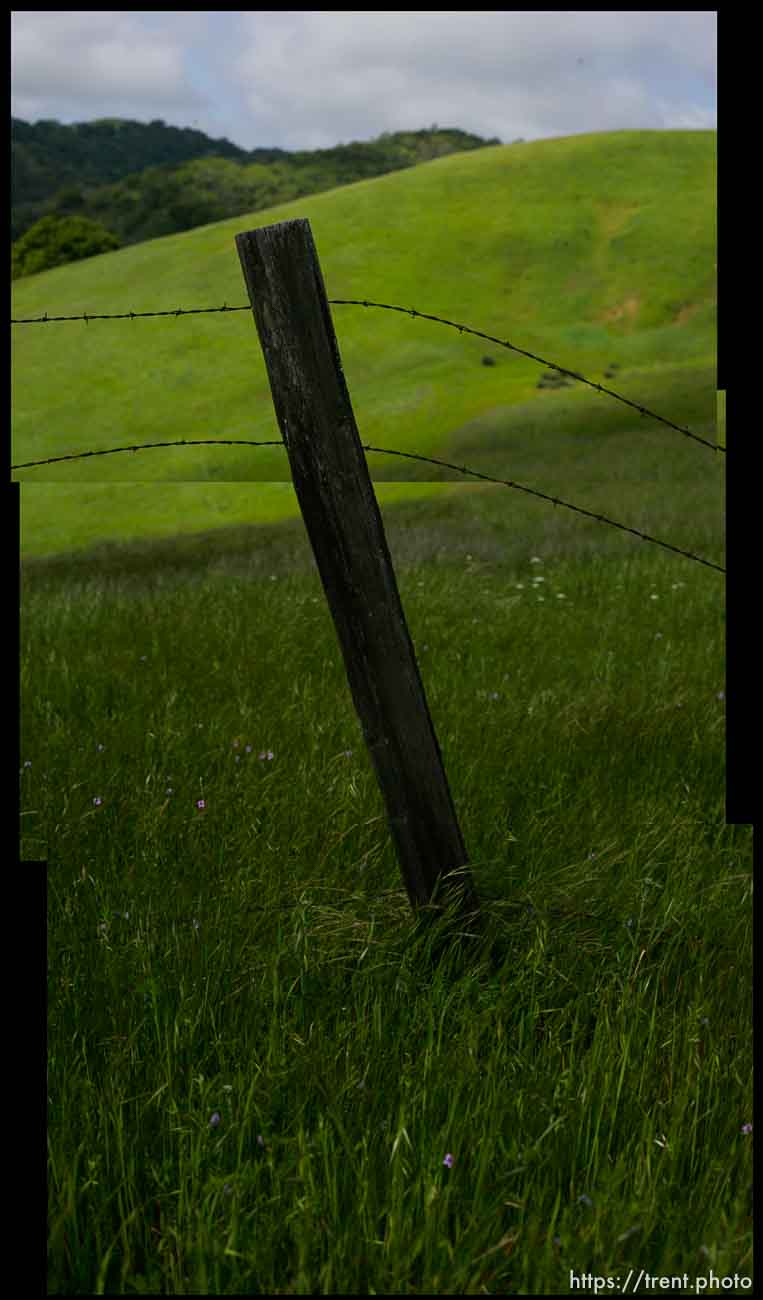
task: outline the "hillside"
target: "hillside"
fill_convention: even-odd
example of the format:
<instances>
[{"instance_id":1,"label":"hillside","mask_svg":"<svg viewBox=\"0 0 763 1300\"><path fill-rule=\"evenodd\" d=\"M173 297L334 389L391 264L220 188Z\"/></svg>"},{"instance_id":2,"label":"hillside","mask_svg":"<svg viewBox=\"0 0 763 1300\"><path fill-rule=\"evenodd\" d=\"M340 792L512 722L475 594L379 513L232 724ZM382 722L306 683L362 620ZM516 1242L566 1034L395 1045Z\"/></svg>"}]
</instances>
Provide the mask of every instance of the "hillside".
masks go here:
<instances>
[{"instance_id":1,"label":"hillside","mask_svg":"<svg viewBox=\"0 0 763 1300\"><path fill-rule=\"evenodd\" d=\"M310 219L329 296L401 304L472 326L603 383L707 437L715 428L715 132L623 131L475 150L19 280L12 286L14 318L245 304L247 300L233 236L244 229L296 217ZM633 435L672 456L696 451L690 441L580 384L557 391L541 388L542 367L523 356L429 321L363 307L337 306L332 309L348 385L364 442L432 455L523 481L566 496L572 466L591 465L585 504L607 507L606 464ZM71 452L185 438L279 439L270 392L251 313L13 326L13 463ZM24 545L48 550L114 536L164 533L251 518L252 498L235 485L283 481L273 500L274 516L295 511L284 454L279 448L174 447L17 470L24 483ZM372 476L401 483L458 476L399 458L371 455ZM169 482L184 484L171 502L165 490ZM614 364L617 381L603 378Z\"/></svg>"},{"instance_id":2,"label":"hillside","mask_svg":"<svg viewBox=\"0 0 763 1300\"><path fill-rule=\"evenodd\" d=\"M11 239L16 239L40 217L58 208L56 200L60 197L63 211L67 189L71 206L84 191L118 181L153 166L169 166L208 156L250 161L248 153L224 139L214 140L201 132L186 128L169 127L159 120L147 124L115 118L70 124L48 119L30 123L12 117L11 146ZM276 151L264 151L271 155L259 161L272 161Z\"/></svg>"},{"instance_id":3,"label":"hillside","mask_svg":"<svg viewBox=\"0 0 763 1300\"><path fill-rule=\"evenodd\" d=\"M454 129L438 129L385 134L376 140L352 143L325 150L290 152L275 148L244 150L225 139L215 140L193 129L115 119L66 125L51 120L30 124L12 118L12 182L11 239L18 240L37 220L48 215L75 215L97 221L126 245L184 230L416 164L446 154L500 143Z\"/></svg>"}]
</instances>

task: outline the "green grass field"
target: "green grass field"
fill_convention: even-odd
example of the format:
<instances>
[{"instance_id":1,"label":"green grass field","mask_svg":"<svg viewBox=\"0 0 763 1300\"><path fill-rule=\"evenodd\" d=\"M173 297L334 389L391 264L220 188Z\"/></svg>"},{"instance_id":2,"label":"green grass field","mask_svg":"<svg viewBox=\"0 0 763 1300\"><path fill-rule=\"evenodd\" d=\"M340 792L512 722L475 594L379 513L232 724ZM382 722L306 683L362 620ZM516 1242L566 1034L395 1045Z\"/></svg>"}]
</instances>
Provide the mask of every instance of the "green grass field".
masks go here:
<instances>
[{"instance_id":1,"label":"green grass field","mask_svg":"<svg viewBox=\"0 0 763 1300\"><path fill-rule=\"evenodd\" d=\"M715 431L715 132L621 132L488 148L457 155L292 203L59 268L13 283L13 318L244 304L247 298L233 236L242 230L302 215L311 222L329 298L364 298L416 308L497 336L614 389L699 433ZM280 439L257 335L250 312L232 314L13 326L13 463L81 451L184 438ZM475 426L495 474L510 478L515 441L537 444L540 463L548 464L544 440L548 427L585 440L590 425L603 442L633 428L633 410L578 383L560 393L536 389L542 366L516 353L430 321L361 306L335 306L333 314L351 398L363 442L450 459L473 447ZM18 470L25 489L22 544L26 554L89 545L98 537L135 538L256 521L245 484L290 480L285 452L275 447L168 447ZM432 475L399 458L372 456L374 480L411 481ZM294 495L269 487L256 498L267 519L297 512ZM168 499L167 482L188 483L184 495ZM665 427L638 416L639 429ZM619 367L613 380L602 379L612 362ZM184 505L173 518L171 499Z\"/></svg>"},{"instance_id":2,"label":"green grass field","mask_svg":"<svg viewBox=\"0 0 763 1300\"><path fill-rule=\"evenodd\" d=\"M142 453L149 482L96 481L109 456L39 482L22 472L22 856L48 859L48 1291L60 1294L566 1294L584 1272L624 1284L629 1271L728 1279L723 1289L740 1291L752 1274L752 830L724 824L724 585L720 572L508 487L427 480L434 468L400 460L411 480L378 487L390 551L488 930L484 951L452 941L432 960L438 930L414 925L312 553L288 483L210 482L224 455L185 448L199 481L172 482L181 463ZM364 438L451 457L602 513L723 565L723 456L586 389L539 393L517 359L516 382L480 401L479 385L430 382L443 424ZM709 438L714 430L712 302L679 325L610 327L600 361L620 360L634 396ZM402 334L377 353L368 342L369 410L386 401ZM476 343L434 324L400 320L424 346L459 357ZM662 134L623 134L544 143L555 166L570 148L662 142ZM515 365L510 353L482 368L478 343L474 371L486 386ZM18 285L25 294L88 270L84 265ZM460 317L417 290L412 305ZM591 369L572 342L559 364ZM414 192L440 163L406 173ZM664 133L697 149L703 134ZM557 319L555 345L578 329ZM677 250L655 264L671 275ZM179 239L127 251L144 256Z\"/></svg>"},{"instance_id":3,"label":"green grass field","mask_svg":"<svg viewBox=\"0 0 763 1300\"><path fill-rule=\"evenodd\" d=\"M723 596L721 575L602 527L537 505L535 528L511 518L515 493L468 488L389 511L389 539L412 635L495 952L471 973L428 965L414 929L319 581L301 528L294 523L232 538L107 550L95 558L24 565L22 841L29 856L49 851L49 1288L56 1293L279 1294L565 1294L573 1271L751 1274L752 1099L751 998L751 834L724 824ZM698 546L721 540L718 502L671 487L672 507L704 506Z\"/></svg>"}]
</instances>

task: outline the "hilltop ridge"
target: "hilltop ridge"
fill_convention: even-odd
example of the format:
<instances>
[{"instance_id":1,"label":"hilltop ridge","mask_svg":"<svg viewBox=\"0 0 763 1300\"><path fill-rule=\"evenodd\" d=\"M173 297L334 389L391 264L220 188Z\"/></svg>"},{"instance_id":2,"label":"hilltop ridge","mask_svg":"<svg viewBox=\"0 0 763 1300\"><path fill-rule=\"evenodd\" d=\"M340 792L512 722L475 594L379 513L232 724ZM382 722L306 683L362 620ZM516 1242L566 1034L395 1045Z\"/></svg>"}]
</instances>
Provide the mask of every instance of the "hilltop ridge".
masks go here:
<instances>
[{"instance_id":1,"label":"hilltop ridge","mask_svg":"<svg viewBox=\"0 0 763 1300\"><path fill-rule=\"evenodd\" d=\"M496 138L487 140L454 127L383 133L377 139L340 144L330 149L291 152L273 147L245 150L224 138L214 139L195 129L171 127L159 119L146 123L112 117L67 125L49 119L30 124L12 117L12 173L11 238L16 241L45 216L78 216L97 222L124 246L224 219L411 166L436 157L502 143Z\"/></svg>"}]
</instances>

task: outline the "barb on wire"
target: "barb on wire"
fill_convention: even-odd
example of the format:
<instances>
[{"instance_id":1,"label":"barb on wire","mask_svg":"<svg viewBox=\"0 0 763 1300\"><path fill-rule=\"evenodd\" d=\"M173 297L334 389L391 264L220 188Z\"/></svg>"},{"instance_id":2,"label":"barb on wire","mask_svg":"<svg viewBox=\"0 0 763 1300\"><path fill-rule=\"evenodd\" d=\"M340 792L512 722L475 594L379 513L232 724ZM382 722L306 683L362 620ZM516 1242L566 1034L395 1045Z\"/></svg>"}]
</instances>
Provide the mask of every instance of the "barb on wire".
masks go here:
<instances>
[{"instance_id":1,"label":"barb on wire","mask_svg":"<svg viewBox=\"0 0 763 1300\"><path fill-rule=\"evenodd\" d=\"M365 300L327 300L333 305L359 305L397 311L411 316L434 321L455 328L461 333L468 333L495 343L529 358L572 378L633 408L645 416L650 416L655 419L716 452L726 453L726 447L718 442L714 443L669 420L646 407L627 398L616 392L581 375L504 340L464 325L410 308ZM180 309L158 312L130 312L110 315L50 316L46 312L43 317L11 319L11 324L63 321L110 319L135 319L141 317L174 316L251 310L251 306L229 307L225 303L222 307L197 309Z\"/></svg>"},{"instance_id":2,"label":"barb on wire","mask_svg":"<svg viewBox=\"0 0 763 1300\"><path fill-rule=\"evenodd\" d=\"M614 527L724 573L726 568L636 529L537 490L510 480L501 479L441 460L412 453L361 444L366 451L395 455L433 464L484 480L512 487L551 503L555 506L559 505L593 519ZM142 444L65 455L12 465L11 469L19 469L100 455L112 454L129 451L133 452L151 448L197 445L285 446L282 440L264 442L238 439L185 439L176 441Z\"/></svg>"}]
</instances>

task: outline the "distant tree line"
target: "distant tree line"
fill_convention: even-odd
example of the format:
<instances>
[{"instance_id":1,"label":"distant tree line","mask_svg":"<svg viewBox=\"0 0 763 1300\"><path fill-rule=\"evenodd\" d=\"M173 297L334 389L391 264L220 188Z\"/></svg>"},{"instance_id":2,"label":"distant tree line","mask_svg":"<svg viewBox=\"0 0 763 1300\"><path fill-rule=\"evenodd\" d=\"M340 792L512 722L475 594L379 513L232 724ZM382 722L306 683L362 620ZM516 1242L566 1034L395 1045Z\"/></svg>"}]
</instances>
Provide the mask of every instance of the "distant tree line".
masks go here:
<instances>
[{"instance_id":1,"label":"distant tree line","mask_svg":"<svg viewBox=\"0 0 763 1300\"><path fill-rule=\"evenodd\" d=\"M501 144L497 137L487 140L454 128L387 133L370 142L355 142L324 150L289 152L278 149L243 150L225 140L213 140L197 130L167 126L159 120L144 124L114 118L67 126L51 120L30 124L12 118L12 203L11 208L12 274L14 278L97 253L208 224L407 167L454 152Z\"/></svg>"}]
</instances>

